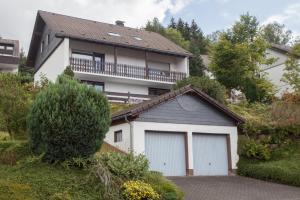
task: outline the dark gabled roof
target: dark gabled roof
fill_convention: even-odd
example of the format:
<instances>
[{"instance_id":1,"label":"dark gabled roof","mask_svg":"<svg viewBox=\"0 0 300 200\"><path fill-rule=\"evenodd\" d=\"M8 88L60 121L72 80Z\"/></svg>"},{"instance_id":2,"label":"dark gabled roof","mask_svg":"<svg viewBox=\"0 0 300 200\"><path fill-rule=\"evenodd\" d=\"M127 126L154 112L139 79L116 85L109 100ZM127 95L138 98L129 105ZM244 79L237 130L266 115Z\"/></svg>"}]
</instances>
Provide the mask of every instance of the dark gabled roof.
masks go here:
<instances>
[{"instance_id":1,"label":"dark gabled roof","mask_svg":"<svg viewBox=\"0 0 300 200\"><path fill-rule=\"evenodd\" d=\"M112 115L112 122L119 120L130 118L134 118L138 116L140 114L146 111L171 99L176 97L177 96L192 92L211 105L231 118L236 121L237 124L244 123L244 119L233 112L200 90L190 85L189 85L157 97L149 101L146 101L140 104L138 104L130 108L123 110Z\"/></svg>"},{"instance_id":2,"label":"dark gabled roof","mask_svg":"<svg viewBox=\"0 0 300 200\"><path fill-rule=\"evenodd\" d=\"M160 53L164 53L173 55L186 56L192 56L192 54L186 50L182 48L173 42L157 33L134 28L127 27L105 23L84 19L64 15L43 11L38 11L32 38L29 54L31 53L31 49L35 47L34 42L37 42L34 35L41 26L45 23L53 31L57 37L66 37L75 39L101 43L111 45L133 48L146 50ZM115 33L120 35L119 37L110 35L107 33ZM142 40L138 40L133 37L139 37Z\"/></svg>"}]
</instances>

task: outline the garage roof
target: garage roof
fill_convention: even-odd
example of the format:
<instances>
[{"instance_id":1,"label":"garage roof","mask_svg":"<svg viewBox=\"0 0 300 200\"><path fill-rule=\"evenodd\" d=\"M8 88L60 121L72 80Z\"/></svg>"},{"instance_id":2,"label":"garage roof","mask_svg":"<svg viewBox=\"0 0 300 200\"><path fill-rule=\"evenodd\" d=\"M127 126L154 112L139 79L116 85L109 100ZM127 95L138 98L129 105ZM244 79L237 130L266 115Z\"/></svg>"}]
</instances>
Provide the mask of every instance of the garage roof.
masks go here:
<instances>
[{"instance_id":1,"label":"garage roof","mask_svg":"<svg viewBox=\"0 0 300 200\"><path fill-rule=\"evenodd\" d=\"M188 93L193 93L223 113L231 118L238 124L244 123L244 119L233 112L226 107L209 96L200 90L191 85L187 85L187 86L181 88L177 90L172 91L163 95L157 97L149 101L146 101L140 104L138 104L130 108L123 110L112 115L112 123L114 123L120 120L126 119L130 119L138 117L141 113L145 112L150 109L167 101L181 95Z\"/></svg>"}]
</instances>

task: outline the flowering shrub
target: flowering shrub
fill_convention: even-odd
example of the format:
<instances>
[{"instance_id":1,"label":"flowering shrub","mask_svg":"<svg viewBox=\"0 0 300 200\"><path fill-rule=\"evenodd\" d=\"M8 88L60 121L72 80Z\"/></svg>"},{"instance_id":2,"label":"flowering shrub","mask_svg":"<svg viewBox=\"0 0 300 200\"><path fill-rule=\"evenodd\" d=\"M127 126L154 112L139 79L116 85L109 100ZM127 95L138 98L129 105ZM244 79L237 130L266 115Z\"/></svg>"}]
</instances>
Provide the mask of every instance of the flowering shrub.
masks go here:
<instances>
[{"instance_id":1,"label":"flowering shrub","mask_svg":"<svg viewBox=\"0 0 300 200\"><path fill-rule=\"evenodd\" d=\"M124 199L131 200L158 200L160 197L158 193L148 184L141 181L128 181L123 184L123 190L122 194L124 198Z\"/></svg>"}]
</instances>

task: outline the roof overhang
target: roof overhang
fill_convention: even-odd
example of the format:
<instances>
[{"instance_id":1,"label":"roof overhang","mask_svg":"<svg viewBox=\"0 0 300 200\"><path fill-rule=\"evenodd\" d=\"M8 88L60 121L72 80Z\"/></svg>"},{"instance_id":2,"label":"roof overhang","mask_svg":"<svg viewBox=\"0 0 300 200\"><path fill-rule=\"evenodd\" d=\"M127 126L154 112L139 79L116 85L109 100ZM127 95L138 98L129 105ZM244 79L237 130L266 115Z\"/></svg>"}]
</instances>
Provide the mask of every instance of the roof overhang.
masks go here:
<instances>
[{"instance_id":1,"label":"roof overhang","mask_svg":"<svg viewBox=\"0 0 300 200\"><path fill-rule=\"evenodd\" d=\"M140 47L128 44L127 45L118 43L111 42L107 42L102 40L89 39L84 37L80 37L63 33L56 33L55 36L59 38L68 38L81 41L96 43L101 44L112 46L122 47L125 48L129 48L133 49L146 51L163 54L175 56L186 57L191 57L194 55L190 53L183 54L169 51L163 51L155 49L143 47Z\"/></svg>"}]
</instances>

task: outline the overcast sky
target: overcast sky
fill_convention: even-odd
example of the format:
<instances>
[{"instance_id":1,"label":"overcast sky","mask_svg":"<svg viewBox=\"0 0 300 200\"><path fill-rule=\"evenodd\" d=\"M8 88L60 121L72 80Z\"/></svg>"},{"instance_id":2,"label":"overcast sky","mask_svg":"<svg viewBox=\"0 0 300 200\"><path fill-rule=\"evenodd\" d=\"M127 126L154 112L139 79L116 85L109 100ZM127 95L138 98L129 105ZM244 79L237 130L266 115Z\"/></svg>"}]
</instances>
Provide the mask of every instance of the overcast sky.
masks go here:
<instances>
[{"instance_id":1,"label":"overcast sky","mask_svg":"<svg viewBox=\"0 0 300 200\"><path fill-rule=\"evenodd\" d=\"M275 21L286 24L287 28L292 30L295 35L300 35L300 0L0 0L0 35L4 38L20 40L21 45L27 53L30 41L37 10L44 10L84 18L110 23L114 23L115 20L121 20L126 21L126 26L135 27L140 27L144 26L148 19L158 17L164 24L168 24L171 16L178 18L180 17L189 22L193 19L195 19L205 34L228 28L238 19L239 15L248 12L258 18L261 23L265 23Z\"/></svg>"}]
</instances>

